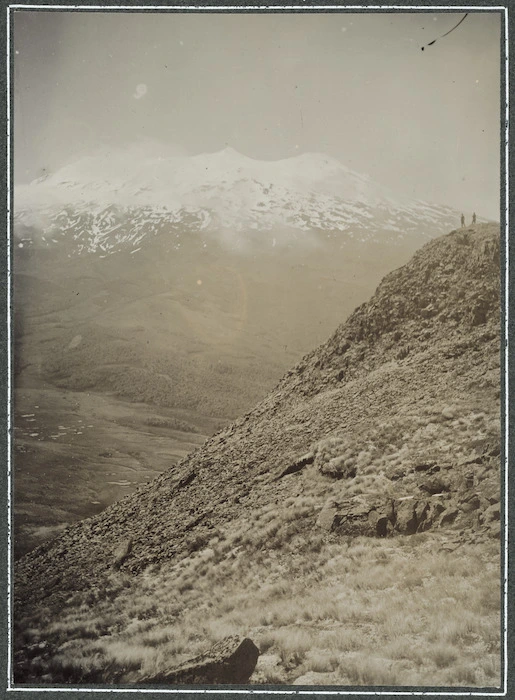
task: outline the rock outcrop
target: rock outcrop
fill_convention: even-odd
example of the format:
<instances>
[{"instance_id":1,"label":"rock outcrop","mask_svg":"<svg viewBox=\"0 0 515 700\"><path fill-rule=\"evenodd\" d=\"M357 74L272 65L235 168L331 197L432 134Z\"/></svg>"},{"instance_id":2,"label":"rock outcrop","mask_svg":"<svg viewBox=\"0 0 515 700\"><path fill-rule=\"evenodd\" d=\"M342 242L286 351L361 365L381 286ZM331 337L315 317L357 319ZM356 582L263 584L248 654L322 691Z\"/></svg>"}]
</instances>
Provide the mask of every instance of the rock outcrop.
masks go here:
<instances>
[{"instance_id":1,"label":"rock outcrop","mask_svg":"<svg viewBox=\"0 0 515 700\"><path fill-rule=\"evenodd\" d=\"M123 563L128 557L132 550L132 539L128 539L121 542L116 549L114 553L113 562L113 569L119 569Z\"/></svg>"},{"instance_id":2,"label":"rock outcrop","mask_svg":"<svg viewBox=\"0 0 515 700\"><path fill-rule=\"evenodd\" d=\"M260 652L251 639L234 636L230 636L218 642L204 653L189 660L177 668L171 669L152 676L142 676L138 682L145 685L204 685L227 684L244 684L248 682L255 668Z\"/></svg>"}]
</instances>

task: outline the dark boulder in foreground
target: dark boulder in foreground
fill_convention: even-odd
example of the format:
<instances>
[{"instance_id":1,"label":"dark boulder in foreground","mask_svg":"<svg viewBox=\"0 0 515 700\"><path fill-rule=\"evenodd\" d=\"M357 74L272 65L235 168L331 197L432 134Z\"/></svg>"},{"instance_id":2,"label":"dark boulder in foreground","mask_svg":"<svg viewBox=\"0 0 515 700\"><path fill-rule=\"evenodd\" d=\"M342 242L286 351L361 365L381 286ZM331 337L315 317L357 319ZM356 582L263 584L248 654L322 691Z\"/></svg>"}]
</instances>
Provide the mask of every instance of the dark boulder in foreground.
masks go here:
<instances>
[{"instance_id":1,"label":"dark boulder in foreground","mask_svg":"<svg viewBox=\"0 0 515 700\"><path fill-rule=\"evenodd\" d=\"M185 684L189 685L204 684L244 684L248 682L255 668L259 655L259 651L255 644L248 638L237 636L231 636L225 638L214 645L206 652L189 660L179 667L151 676L141 678L139 682L143 684Z\"/></svg>"}]
</instances>

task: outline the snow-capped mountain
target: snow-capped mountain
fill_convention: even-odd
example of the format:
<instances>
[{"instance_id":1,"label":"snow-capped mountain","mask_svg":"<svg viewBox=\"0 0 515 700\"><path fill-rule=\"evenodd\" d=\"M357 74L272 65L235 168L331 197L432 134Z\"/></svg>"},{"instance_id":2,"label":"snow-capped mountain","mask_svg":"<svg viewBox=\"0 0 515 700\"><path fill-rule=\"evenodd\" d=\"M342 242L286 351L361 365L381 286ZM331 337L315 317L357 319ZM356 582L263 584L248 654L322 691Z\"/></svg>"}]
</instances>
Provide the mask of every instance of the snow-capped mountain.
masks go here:
<instances>
[{"instance_id":1,"label":"snow-capped mountain","mask_svg":"<svg viewBox=\"0 0 515 700\"><path fill-rule=\"evenodd\" d=\"M457 227L459 214L449 207L408 200L323 154L309 153L277 161L254 160L228 148L216 153L191 156L164 156L137 148L101 153L86 157L46 177L15 188L15 235L20 239L52 247L64 237L75 242L70 254L98 251L107 254L120 250L137 251L145 238L165 234L176 248L181 246L188 231L202 232L206 245L212 238L236 248L243 241L282 247L294 241L337 237L343 241L349 236L357 241L386 240L395 243L416 234L420 241Z\"/></svg>"}]
</instances>

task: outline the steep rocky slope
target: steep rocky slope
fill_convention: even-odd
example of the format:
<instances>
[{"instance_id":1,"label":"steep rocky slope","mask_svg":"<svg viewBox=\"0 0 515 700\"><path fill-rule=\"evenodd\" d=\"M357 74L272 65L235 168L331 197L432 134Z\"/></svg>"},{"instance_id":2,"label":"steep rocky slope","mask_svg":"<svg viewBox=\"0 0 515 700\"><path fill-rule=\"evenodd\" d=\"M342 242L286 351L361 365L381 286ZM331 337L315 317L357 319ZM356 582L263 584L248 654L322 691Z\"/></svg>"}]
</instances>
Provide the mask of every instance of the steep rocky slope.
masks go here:
<instances>
[{"instance_id":1,"label":"steep rocky slope","mask_svg":"<svg viewBox=\"0 0 515 700\"><path fill-rule=\"evenodd\" d=\"M77 416L75 407L100 394L99 402L115 397L112 419L123 401L138 424L148 406L166 421L170 413L180 421L186 416L202 431L208 421L206 436L256 405L304 354L321 343L354 308L368 298L386 272L406 262L425 241L447 231L459 220L459 213L448 207L415 202L394 193L327 156L312 153L273 163L249 159L232 150L190 157L164 157L163 153L128 148L111 154L99 153L16 189L13 251L15 431L17 497L15 509L17 557L71 523L97 513L148 479L147 461L133 455L140 452L136 444L119 453L121 472L101 455L116 453L116 441L105 446L97 426L74 432L83 444L78 445L67 428L79 421L93 427L90 415ZM153 475L161 470L160 459L150 459ZM38 474L47 473L46 489L40 491ZM62 484L73 495L62 498Z\"/></svg>"},{"instance_id":2,"label":"steep rocky slope","mask_svg":"<svg viewBox=\"0 0 515 700\"><path fill-rule=\"evenodd\" d=\"M68 637L51 625L57 609L77 610L86 602L94 608L109 593L114 602L126 585L137 591L148 572L181 561L242 527L248 532L239 542L259 549L266 568L286 538L295 543L297 556L302 556L303 544L313 538L359 536L385 537L451 530L459 541L499 536L499 384L499 227L493 224L458 230L425 245L407 265L387 275L369 302L360 306L326 343L303 358L256 408L214 436L206 444L169 471L99 515L68 528L61 537L34 550L16 564L15 621L18 627L16 665L17 680L35 679L41 672L41 653L35 665L25 631L29 625L39 627L38 639L52 638L53 654ZM285 514L297 498L305 504L295 512L294 532L284 528L257 530L257 514L269 508ZM113 576L124 576L124 586L113 586Z\"/></svg>"}]
</instances>

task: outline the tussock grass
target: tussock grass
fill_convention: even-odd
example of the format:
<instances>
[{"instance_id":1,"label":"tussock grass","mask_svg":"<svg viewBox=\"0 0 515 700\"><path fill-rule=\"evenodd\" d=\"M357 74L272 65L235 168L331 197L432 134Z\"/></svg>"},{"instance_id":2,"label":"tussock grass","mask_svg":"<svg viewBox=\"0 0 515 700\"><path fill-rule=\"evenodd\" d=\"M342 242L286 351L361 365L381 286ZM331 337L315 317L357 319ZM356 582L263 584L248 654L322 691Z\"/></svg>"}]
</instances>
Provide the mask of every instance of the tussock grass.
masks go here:
<instances>
[{"instance_id":1,"label":"tussock grass","mask_svg":"<svg viewBox=\"0 0 515 700\"><path fill-rule=\"evenodd\" d=\"M499 645L500 641L498 543L465 544L453 552L435 551L435 534L393 540L358 539L333 542L329 536L312 554L310 571L306 571L306 554L269 557L266 571L255 560L255 544L228 549L222 532L219 542L171 565L146 571L130 588L120 585L116 598L98 601L93 619L88 605L63 610L61 619L45 626L48 638L58 634L61 642L49 669L42 660L41 672L68 679L95 679L99 675L121 682L177 665L229 634L250 636L263 653L276 655L280 665L260 672L260 682L292 682L307 672L329 673L338 685L480 685L496 687L499 683ZM26 640L38 638L38 625L25 626ZM43 609L41 619L50 619ZM401 539L410 541L401 547Z\"/></svg>"},{"instance_id":2,"label":"tussock grass","mask_svg":"<svg viewBox=\"0 0 515 700\"><path fill-rule=\"evenodd\" d=\"M349 685L380 686L394 686L403 684L402 675L395 667L395 662L385 662L384 657L369 657L353 655L340 662L339 669L342 674L349 680Z\"/></svg>"},{"instance_id":3,"label":"tussock grass","mask_svg":"<svg viewBox=\"0 0 515 700\"><path fill-rule=\"evenodd\" d=\"M328 651L316 650L312 652L307 652L303 667L304 672L312 671L316 673L329 673L334 671L338 667L339 661L339 655Z\"/></svg>"},{"instance_id":4,"label":"tussock grass","mask_svg":"<svg viewBox=\"0 0 515 700\"><path fill-rule=\"evenodd\" d=\"M485 413L481 406L466 398L462 398L451 404L442 403L424 407L417 405L416 412L408 409L384 422L364 423L350 434L337 433L325 438L314 445L315 465L318 469L323 469L331 464L356 469L356 477L347 481L341 492L350 495L382 493L393 496L395 489L389 478L396 473L404 473L418 461L431 460L447 462L451 453L454 460L469 456L474 449L481 449L487 444L500 445L500 419L494 410L493 415Z\"/></svg>"}]
</instances>

